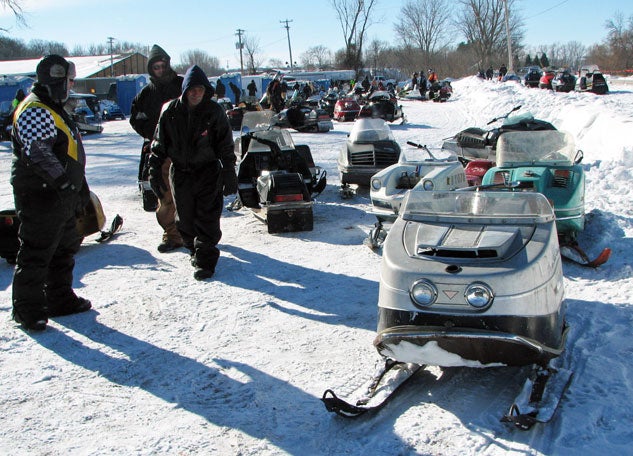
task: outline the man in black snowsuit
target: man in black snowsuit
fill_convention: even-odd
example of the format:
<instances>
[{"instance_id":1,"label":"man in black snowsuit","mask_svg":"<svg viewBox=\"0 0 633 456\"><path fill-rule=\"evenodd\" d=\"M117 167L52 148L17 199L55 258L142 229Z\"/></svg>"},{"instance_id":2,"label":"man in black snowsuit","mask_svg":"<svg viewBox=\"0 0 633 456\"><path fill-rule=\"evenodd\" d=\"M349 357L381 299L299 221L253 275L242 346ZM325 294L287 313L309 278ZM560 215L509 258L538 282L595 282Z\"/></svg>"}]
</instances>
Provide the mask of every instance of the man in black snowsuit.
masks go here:
<instances>
[{"instance_id":1,"label":"man in black snowsuit","mask_svg":"<svg viewBox=\"0 0 633 456\"><path fill-rule=\"evenodd\" d=\"M237 192L237 177L235 171L236 157L234 153L232 131L227 117L222 107L211 99L212 87L203 71L195 65L188 69L184 77L181 96L166 105L160 117L151 148L150 165L150 184L159 197L168 189L163 179L161 169L165 160L171 158L169 178L177 210L177 225L186 247L190 250L195 279L202 280L213 276L220 254L217 245L221 238L220 218L223 207L223 197Z\"/></svg>"},{"instance_id":2,"label":"man in black snowsuit","mask_svg":"<svg viewBox=\"0 0 633 456\"><path fill-rule=\"evenodd\" d=\"M161 109L164 103L181 95L182 77L178 76L170 67L170 57L159 45L154 45L150 50L147 69L150 76L150 83L141 90L134 99L131 106L130 123L136 132L144 138L141 160L139 168L139 181L146 179L143 169L147 164L147 160L150 152L149 147L157 125ZM167 252L182 247L183 242L175 223L175 208L171 192L167 191L159 201L159 205L156 211L156 218L163 231L161 242L158 246L159 252ZM164 180L168 185L168 176L170 161L166 160L163 168Z\"/></svg>"},{"instance_id":3,"label":"man in black snowsuit","mask_svg":"<svg viewBox=\"0 0 633 456\"><path fill-rule=\"evenodd\" d=\"M85 154L80 135L74 123L63 108L75 78L74 64L57 55L48 55L40 61L36 69L37 78L30 95L16 108L12 131L13 158L11 174L15 205L20 224L18 235L20 242L13 282L13 319L28 330L44 330L49 317L62 316L85 311L91 308L91 301L77 296L72 289L74 257L81 245L82 238L77 229L77 214L90 202L89 191L85 178Z\"/></svg>"}]
</instances>

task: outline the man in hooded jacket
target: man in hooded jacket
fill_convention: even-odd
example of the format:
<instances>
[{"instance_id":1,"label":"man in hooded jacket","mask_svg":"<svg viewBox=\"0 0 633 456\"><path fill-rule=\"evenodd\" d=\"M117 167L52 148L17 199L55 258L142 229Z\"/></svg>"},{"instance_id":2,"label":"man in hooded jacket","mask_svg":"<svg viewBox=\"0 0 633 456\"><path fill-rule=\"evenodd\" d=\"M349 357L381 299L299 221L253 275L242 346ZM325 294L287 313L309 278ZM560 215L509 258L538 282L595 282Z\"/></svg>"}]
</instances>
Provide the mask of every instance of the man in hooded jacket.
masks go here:
<instances>
[{"instance_id":1,"label":"man in hooded jacket","mask_svg":"<svg viewBox=\"0 0 633 456\"><path fill-rule=\"evenodd\" d=\"M18 105L14 115L12 134L13 155L11 175L16 211L20 224L18 231L20 243L12 287L13 319L28 330L44 331L49 317L68 315L91 309L91 301L77 296L72 289L74 258L80 247L82 238L77 229L77 215L89 202L89 190L85 178L85 153L78 129L63 107L68 98L75 76L74 64L55 54L44 57L38 64L36 70L37 79L29 96Z\"/></svg>"},{"instance_id":2,"label":"man in hooded jacket","mask_svg":"<svg viewBox=\"0 0 633 456\"><path fill-rule=\"evenodd\" d=\"M182 84L182 77L178 76L170 67L170 57L159 45L154 45L150 50L147 69L150 76L150 83L141 90L134 99L131 106L130 124L139 135L144 138L144 142L139 171L139 181L143 180L143 170L150 152L149 147L155 131L163 104L180 96ZM163 231L161 242L158 246L159 252L167 252L183 246L183 241L175 223L175 207L170 191L165 191L163 198L159 199L159 205L156 211L156 218ZM166 160L163 169L163 178L166 184L169 185L168 175L170 160Z\"/></svg>"},{"instance_id":3,"label":"man in hooded jacket","mask_svg":"<svg viewBox=\"0 0 633 456\"><path fill-rule=\"evenodd\" d=\"M162 111L151 147L150 166L150 183L159 198L168 190L162 171L165 161L171 159L169 178L177 211L176 222L185 245L190 250L195 279L202 280L213 276L220 254L217 245L221 239L220 218L223 207L223 197L237 192L237 178L235 170L236 157L234 153L232 130L223 108L212 99L213 89L205 74L197 65L188 69L184 77L181 96L165 105Z\"/></svg>"}]
</instances>

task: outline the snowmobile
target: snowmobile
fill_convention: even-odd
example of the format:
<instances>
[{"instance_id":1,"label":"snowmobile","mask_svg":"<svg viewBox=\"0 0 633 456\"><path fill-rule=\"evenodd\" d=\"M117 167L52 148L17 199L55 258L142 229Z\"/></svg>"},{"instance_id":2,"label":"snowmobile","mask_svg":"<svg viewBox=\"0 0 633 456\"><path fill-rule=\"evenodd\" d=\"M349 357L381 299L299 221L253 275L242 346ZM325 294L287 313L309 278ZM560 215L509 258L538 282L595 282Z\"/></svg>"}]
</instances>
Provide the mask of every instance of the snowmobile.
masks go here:
<instances>
[{"instance_id":1,"label":"snowmobile","mask_svg":"<svg viewBox=\"0 0 633 456\"><path fill-rule=\"evenodd\" d=\"M75 123L77 127L83 134L98 133L103 132L103 126L101 122L101 118L99 112L99 106L97 97L92 94L84 94L76 93L71 91L69 98L64 107Z\"/></svg>"},{"instance_id":2,"label":"snowmobile","mask_svg":"<svg viewBox=\"0 0 633 456\"><path fill-rule=\"evenodd\" d=\"M468 186L464 168L455 155L450 154L441 158L436 157L426 146L409 141L406 143L416 148L403 150L398 163L381 170L372 177L370 183L370 196L372 204L371 213L376 216L377 221L374 227L370 232L366 243L371 248L377 248L381 246L387 233L384 224L394 222L399 214L402 201L408 190L423 191L454 190Z\"/></svg>"},{"instance_id":3,"label":"snowmobile","mask_svg":"<svg viewBox=\"0 0 633 456\"><path fill-rule=\"evenodd\" d=\"M349 184L354 184L362 186L368 186L372 176L381 170L398 162L401 152L400 145L396 142L389 126L382 118L359 118L355 122L349 134L346 142L339 154L337 163L341 178L341 197L346 198L352 197L354 193Z\"/></svg>"},{"instance_id":4,"label":"snowmobile","mask_svg":"<svg viewBox=\"0 0 633 456\"><path fill-rule=\"evenodd\" d=\"M263 110L263 109L255 97L246 97L241 100L239 104L231 109L227 110L226 113L230 123L232 130L236 131L240 131L243 117L245 111L259 111Z\"/></svg>"},{"instance_id":5,"label":"snowmobile","mask_svg":"<svg viewBox=\"0 0 633 456\"><path fill-rule=\"evenodd\" d=\"M90 191L90 200L82 214L77 217L77 230L82 237L87 237L93 234L99 233L100 235L95 241L102 243L106 242L112 238L115 233L119 231L123 223L123 219L117 214L114 218L109 229L105 231L103 229L106 222L106 218L100 201L96 194ZM20 221L14 209L0 211L0 257L4 258L9 264L15 264L19 245L18 233Z\"/></svg>"},{"instance_id":6,"label":"snowmobile","mask_svg":"<svg viewBox=\"0 0 633 456\"><path fill-rule=\"evenodd\" d=\"M452 96L453 90L451 83L449 79L445 79L438 83L439 87L434 90L432 100L435 102L445 102Z\"/></svg>"},{"instance_id":7,"label":"snowmobile","mask_svg":"<svg viewBox=\"0 0 633 456\"><path fill-rule=\"evenodd\" d=\"M339 98L338 92L330 90L320 99L319 104L320 108L326 111L331 118L335 117L334 116L334 110Z\"/></svg>"},{"instance_id":8,"label":"snowmobile","mask_svg":"<svg viewBox=\"0 0 633 456\"><path fill-rule=\"evenodd\" d=\"M565 317L563 276L554 214L551 206L542 194L527 192L464 191L424 191L416 188L405 195L399 215L384 243L379 287L377 334L373 344L381 356L383 366L368 383L345 399L326 389L322 398L327 410L351 417L379 408L408 379L427 365L465 367L533 366L524 388L534 395L519 394L502 418L525 430L537 422L550 420L556 407L544 407L545 404L556 404L571 377L571 372L559 358L564 349L568 327Z\"/></svg>"},{"instance_id":9,"label":"snowmobile","mask_svg":"<svg viewBox=\"0 0 633 456\"><path fill-rule=\"evenodd\" d=\"M537 119L529 112L521 115L510 117L510 114L520 109L522 106L517 106L504 115L493 119L486 124L490 125L499 121L503 121L502 125L488 130L477 127L469 127L457 133L454 137L445 139L443 143L442 148L453 152L458 155L465 166L468 161L475 159L488 159L494 161L495 157L496 147L498 138L507 131L528 131L557 130L551 123Z\"/></svg>"},{"instance_id":10,"label":"snowmobile","mask_svg":"<svg viewBox=\"0 0 633 456\"><path fill-rule=\"evenodd\" d=\"M341 121L353 121L358 117L361 107L356 98L349 96L343 96L338 99L335 105L334 110L333 116L334 120Z\"/></svg>"},{"instance_id":11,"label":"snowmobile","mask_svg":"<svg viewBox=\"0 0 633 456\"><path fill-rule=\"evenodd\" d=\"M227 209L236 210L244 206L252 210L255 215L267 224L269 233L308 231L313 230L313 198L323 191L326 185L326 171L315 165L309 147L305 145L295 145L290 132L271 123L274 115L273 111L245 112L240 136L235 145L237 155L240 159L237 172L238 182L238 194L236 200Z\"/></svg>"},{"instance_id":12,"label":"snowmobile","mask_svg":"<svg viewBox=\"0 0 633 456\"><path fill-rule=\"evenodd\" d=\"M358 116L360 118L381 118L388 122L393 122L400 119L402 125L407 121L402 109L402 106L397 104L397 98L390 92L382 90L377 90L368 95L367 102L361 109Z\"/></svg>"},{"instance_id":13,"label":"snowmobile","mask_svg":"<svg viewBox=\"0 0 633 456\"><path fill-rule=\"evenodd\" d=\"M299 132L327 132L333 129L333 124L328 112L321 108L312 106L305 101L294 103L289 107L280 111L273 120L274 125L284 128L291 128Z\"/></svg>"},{"instance_id":14,"label":"snowmobile","mask_svg":"<svg viewBox=\"0 0 633 456\"><path fill-rule=\"evenodd\" d=\"M505 133L498 138L496 157L496 166L490 168L483 177L482 185L502 185L512 187L514 191L538 192L546 196L553 206L562 254L565 258L589 266L596 267L608 260L611 251L607 248L594 260L590 260L577 244L576 238L578 233L584 229L585 221L585 177L583 168L580 164L583 157L582 151L576 150L574 139L570 134L557 130L544 130L542 131L511 131ZM515 187L510 183L518 183Z\"/></svg>"},{"instance_id":15,"label":"snowmobile","mask_svg":"<svg viewBox=\"0 0 633 456\"><path fill-rule=\"evenodd\" d=\"M608 85L604 76L596 65L589 65L589 66L581 68L576 83L576 90L581 91L588 91L597 94L606 94L609 90Z\"/></svg>"}]
</instances>

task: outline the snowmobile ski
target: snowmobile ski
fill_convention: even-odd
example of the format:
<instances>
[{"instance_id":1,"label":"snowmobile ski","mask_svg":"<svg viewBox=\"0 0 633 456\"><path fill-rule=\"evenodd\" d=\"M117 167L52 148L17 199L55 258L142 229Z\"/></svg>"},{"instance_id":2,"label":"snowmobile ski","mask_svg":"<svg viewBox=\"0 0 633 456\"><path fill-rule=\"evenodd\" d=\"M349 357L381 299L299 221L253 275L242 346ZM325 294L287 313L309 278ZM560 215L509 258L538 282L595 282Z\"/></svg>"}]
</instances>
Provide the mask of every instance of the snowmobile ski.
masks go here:
<instances>
[{"instance_id":1,"label":"snowmobile ski","mask_svg":"<svg viewBox=\"0 0 633 456\"><path fill-rule=\"evenodd\" d=\"M518 429L529 430L536 422L545 423L550 421L554 414L563 395L571 381L573 373L570 369L535 366L515 401L510 407L508 413L501 418L501 422L513 423Z\"/></svg>"},{"instance_id":2,"label":"snowmobile ski","mask_svg":"<svg viewBox=\"0 0 633 456\"><path fill-rule=\"evenodd\" d=\"M386 359L383 367L378 369L372 378L360 388L350 395L350 399L345 400L337 396L331 389L327 389L324 393L321 399L329 412L333 412L343 417L354 418L371 411L376 411L382 407L394 394L400 387L418 371L424 367L423 365L399 362L391 359Z\"/></svg>"},{"instance_id":3,"label":"snowmobile ski","mask_svg":"<svg viewBox=\"0 0 633 456\"><path fill-rule=\"evenodd\" d=\"M105 230L100 232L100 236L96 240L96 242L103 243L108 241L119 231L123 224L123 220L121 216L117 214L112 221L111 226L109 230Z\"/></svg>"},{"instance_id":4,"label":"snowmobile ski","mask_svg":"<svg viewBox=\"0 0 633 456\"><path fill-rule=\"evenodd\" d=\"M367 238L364 240L364 244L368 246L372 250L377 250L381 248L384 243L387 233L383 226L382 222L378 221L370 231Z\"/></svg>"},{"instance_id":5,"label":"snowmobile ski","mask_svg":"<svg viewBox=\"0 0 633 456\"><path fill-rule=\"evenodd\" d=\"M560 249L561 255L564 259L571 262L585 267L596 268L600 266L608 261L612 252L610 248L606 248L595 258L592 261L583 250L576 244L567 244L565 245L561 245Z\"/></svg>"}]
</instances>

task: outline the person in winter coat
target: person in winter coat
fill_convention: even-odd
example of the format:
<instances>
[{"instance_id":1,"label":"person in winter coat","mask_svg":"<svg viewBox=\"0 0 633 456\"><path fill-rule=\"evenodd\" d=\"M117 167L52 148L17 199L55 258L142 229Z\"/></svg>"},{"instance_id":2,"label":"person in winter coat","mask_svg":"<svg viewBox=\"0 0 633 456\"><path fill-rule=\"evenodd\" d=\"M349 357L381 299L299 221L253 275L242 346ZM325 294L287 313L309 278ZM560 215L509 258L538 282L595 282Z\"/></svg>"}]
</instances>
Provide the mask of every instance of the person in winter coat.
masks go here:
<instances>
[{"instance_id":1,"label":"person in winter coat","mask_svg":"<svg viewBox=\"0 0 633 456\"><path fill-rule=\"evenodd\" d=\"M130 123L134 129L144 140L138 176L139 181L146 180L146 168L150 150L150 143L153 138L163 104L181 95L182 78L175 73L170 66L170 57L159 45L154 45L150 50L147 69L150 76L150 83L141 90L134 99L131 106ZM160 253L168 252L183 246L183 242L175 222L175 207L170 191L166 191L163 198L159 199L159 203L156 213L157 222L163 229L161 241L157 248ZM164 180L168 185L168 176L170 161L166 159L163 170Z\"/></svg>"},{"instance_id":2,"label":"person in winter coat","mask_svg":"<svg viewBox=\"0 0 633 456\"><path fill-rule=\"evenodd\" d=\"M162 111L151 148L150 165L150 183L159 198L168 190L162 171L163 164L167 159L171 159L169 178L177 210L177 225L185 245L191 251L191 262L194 267L194 279L201 280L213 277L220 254L217 245L221 238L220 218L223 207L223 197L237 192L237 178L235 170L236 157L234 153L232 131L227 117L222 107L211 98L212 88L205 74L198 66L194 65L188 69L184 77L181 96L167 104Z\"/></svg>"},{"instance_id":3,"label":"person in winter coat","mask_svg":"<svg viewBox=\"0 0 633 456\"><path fill-rule=\"evenodd\" d=\"M20 223L18 234L20 243L12 288L13 319L28 330L45 330L48 318L83 312L91 308L91 301L77 296L72 288L74 259L83 239L77 230L77 214L83 210L90 200L89 189L85 179L85 154L78 128L62 107L68 98L75 76L75 65L58 55L48 55L39 62L36 69L37 79L29 96L18 105L14 116L12 134L13 157L10 181L13 187L15 207Z\"/></svg>"},{"instance_id":4,"label":"person in winter coat","mask_svg":"<svg viewBox=\"0 0 633 456\"><path fill-rule=\"evenodd\" d=\"M256 97L257 92L257 88L256 84L254 80L251 80L251 81L247 86L249 97Z\"/></svg>"},{"instance_id":5,"label":"person in winter coat","mask_svg":"<svg viewBox=\"0 0 633 456\"><path fill-rule=\"evenodd\" d=\"M231 81L230 80L229 85L229 86L234 95L235 99L235 105L238 105L240 101L241 93L241 89L235 84Z\"/></svg>"},{"instance_id":6,"label":"person in winter coat","mask_svg":"<svg viewBox=\"0 0 633 456\"><path fill-rule=\"evenodd\" d=\"M226 93L226 88L221 79L218 79L216 83L215 94L216 92L217 98L218 100L225 97Z\"/></svg>"},{"instance_id":7,"label":"person in winter coat","mask_svg":"<svg viewBox=\"0 0 633 456\"><path fill-rule=\"evenodd\" d=\"M23 90L21 88L16 91L15 97L12 101L12 109L15 110L15 109L20 102L26 98L26 96Z\"/></svg>"}]
</instances>

